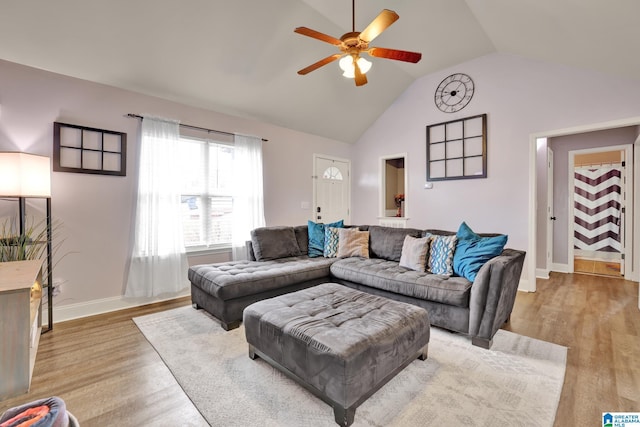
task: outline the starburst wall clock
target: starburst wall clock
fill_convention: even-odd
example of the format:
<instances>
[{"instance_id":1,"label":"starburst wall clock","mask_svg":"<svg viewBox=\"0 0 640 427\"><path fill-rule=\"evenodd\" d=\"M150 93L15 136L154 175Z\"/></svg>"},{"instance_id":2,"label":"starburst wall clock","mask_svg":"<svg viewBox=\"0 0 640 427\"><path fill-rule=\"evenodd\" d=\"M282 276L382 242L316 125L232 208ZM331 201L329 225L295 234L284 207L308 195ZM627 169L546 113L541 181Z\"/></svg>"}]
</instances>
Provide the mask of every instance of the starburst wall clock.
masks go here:
<instances>
[{"instance_id":1,"label":"starburst wall clock","mask_svg":"<svg viewBox=\"0 0 640 427\"><path fill-rule=\"evenodd\" d=\"M449 76L440 83L435 92L434 99L436 105L442 112L451 113L459 111L465 107L470 102L474 92L474 82L468 75L461 73L457 73Z\"/></svg>"}]
</instances>

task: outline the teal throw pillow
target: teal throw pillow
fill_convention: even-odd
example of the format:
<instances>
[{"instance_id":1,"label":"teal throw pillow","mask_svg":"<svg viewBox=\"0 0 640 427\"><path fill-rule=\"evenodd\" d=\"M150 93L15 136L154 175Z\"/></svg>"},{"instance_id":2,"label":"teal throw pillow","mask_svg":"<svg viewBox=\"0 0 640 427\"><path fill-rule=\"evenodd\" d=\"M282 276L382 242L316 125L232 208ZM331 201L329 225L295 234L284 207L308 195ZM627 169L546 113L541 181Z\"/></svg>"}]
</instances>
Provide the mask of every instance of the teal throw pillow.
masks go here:
<instances>
[{"instance_id":1,"label":"teal throw pillow","mask_svg":"<svg viewBox=\"0 0 640 427\"><path fill-rule=\"evenodd\" d=\"M466 223L467 222L463 222L460 226L456 234L458 241L462 240L479 239L481 238L481 236L474 232Z\"/></svg>"},{"instance_id":2,"label":"teal throw pillow","mask_svg":"<svg viewBox=\"0 0 640 427\"><path fill-rule=\"evenodd\" d=\"M331 258L336 257L337 255L339 240L339 230L342 228L325 226L324 249L324 257Z\"/></svg>"},{"instance_id":3,"label":"teal throw pillow","mask_svg":"<svg viewBox=\"0 0 640 427\"><path fill-rule=\"evenodd\" d=\"M473 283L480 268L489 260L501 254L508 239L508 235L501 235L493 237L482 237L475 233L471 229L467 224L463 222L460 227L457 234L458 240L453 260L454 274L464 277Z\"/></svg>"},{"instance_id":4,"label":"teal throw pillow","mask_svg":"<svg viewBox=\"0 0 640 427\"><path fill-rule=\"evenodd\" d=\"M427 267L427 271L433 274L452 276L453 272L453 262L454 252L456 248L456 243L457 239L456 235L445 236L443 235L432 235L428 233L426 236L430 236L431 240L428 263Z\"/></svg>"},{"instance_id":5,"label":"teal throw pillow","mask_svg":"<svg viewBox=\"0 0 640 427\"><path fill-rule=\"evenodd\" d=\"M336 222L327 224L317 223L308 220L308 257L319 257L324 256L324 245L325 227L336 227L340 228L343 227L343 220L341 220Z\"/></svg>"}]
</instances>

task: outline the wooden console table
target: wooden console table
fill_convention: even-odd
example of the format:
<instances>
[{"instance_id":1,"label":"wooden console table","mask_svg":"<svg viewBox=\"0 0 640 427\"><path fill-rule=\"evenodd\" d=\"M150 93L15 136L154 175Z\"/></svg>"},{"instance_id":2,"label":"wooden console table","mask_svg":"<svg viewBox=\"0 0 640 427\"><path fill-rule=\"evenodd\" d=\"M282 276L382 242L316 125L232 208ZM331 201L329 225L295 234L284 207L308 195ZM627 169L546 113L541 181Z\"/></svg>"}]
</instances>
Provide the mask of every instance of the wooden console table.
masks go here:
<instances>
[{"instance_id":1,"label":"wooden console table","mask_svg":"<svg viewBox=\"0 0 640 427\"><path fill-rule=\"evenodd\" d=\"M42 268L43 260L31 260L27 261L4 262L0 264L0 400L26 393L29 389L41 331L42 321Z\"/></svg>"}]
</instances>

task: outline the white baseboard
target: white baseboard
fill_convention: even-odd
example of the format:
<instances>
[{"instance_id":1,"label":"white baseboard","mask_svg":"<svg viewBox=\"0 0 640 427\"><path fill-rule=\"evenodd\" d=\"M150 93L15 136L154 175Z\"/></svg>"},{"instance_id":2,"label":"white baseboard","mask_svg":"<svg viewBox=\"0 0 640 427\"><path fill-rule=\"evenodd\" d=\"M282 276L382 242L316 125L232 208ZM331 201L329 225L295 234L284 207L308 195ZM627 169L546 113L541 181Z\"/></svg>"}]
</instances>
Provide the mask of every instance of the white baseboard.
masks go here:
<instances>
[{"instance_id":1,"label":"white baseboard","mask_svg":"<svg viewBox=\"0 0 640 427\"><path fill-rule=\"evenodd\" d=\"M536 277L542 279L548 279L550 278L549 274L549 270L545 269L536 269Z\"/></svg>"},{"instance_id":2,"label":"white baseboard","mask_svg":"<svg viewBox=\"0 0 640 427\"><path fill-rule=\"evenodd\" d=\"M551 270L551 271L563 273L569 273L569 268L568 264L566 264L552 263Z\"/></svg>"},{"instance_id":3,"label":"white baseboard","mask_svg":"<svg viewBox=\"0 0 640 427\"><path fill-rule=\"evenodd\" d=\"M522 279L519 281L518 290L518 291L529 292L535 292L535 289L532 288L529 280Z\"/></svg>"},{"instance_id":4,"label":"white baseboard","mask_svg":"<svg viewBox=\"0 0 640 427\"><path fill-rule=\"evenodd\" d=\"M190 295L190 290L169 297L157 298L125 298L121 296L106 298L79 303L60 306L56 306L54 300L53 315L54 324L60 322L111 312L174 299ZM47 307L43 307L42 318L45 323L48 315Z\"/></svg>"}]
</instances>

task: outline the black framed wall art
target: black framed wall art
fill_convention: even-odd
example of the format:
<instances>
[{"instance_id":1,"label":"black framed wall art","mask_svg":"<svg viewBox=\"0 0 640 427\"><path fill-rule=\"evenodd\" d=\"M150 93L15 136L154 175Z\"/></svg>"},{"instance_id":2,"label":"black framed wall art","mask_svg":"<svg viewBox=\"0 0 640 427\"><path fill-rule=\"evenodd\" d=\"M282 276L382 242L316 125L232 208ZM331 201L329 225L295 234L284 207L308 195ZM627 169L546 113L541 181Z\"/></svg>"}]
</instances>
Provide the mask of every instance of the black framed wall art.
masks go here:
<instances>
[{"instance_id":1,"label":"black framed wall art","mask_svg":"<svg viewBox=\"0 0 640 427\"><path fill-rule=\"evenodd\" d=\"M426 181L438 181L464 179L487 178L487 113L461 119L426 126Z\"/></svg>"},{"instance_id":2,"label":"black framed wall art","mask_svg":"<svg viewBox=\"0 0 640 427\"><path fill-rule=\"evenodd\" d=\"M126 176L126 133L57 122L54 122L53 171Z\"/></svg>"}]
</instances>

